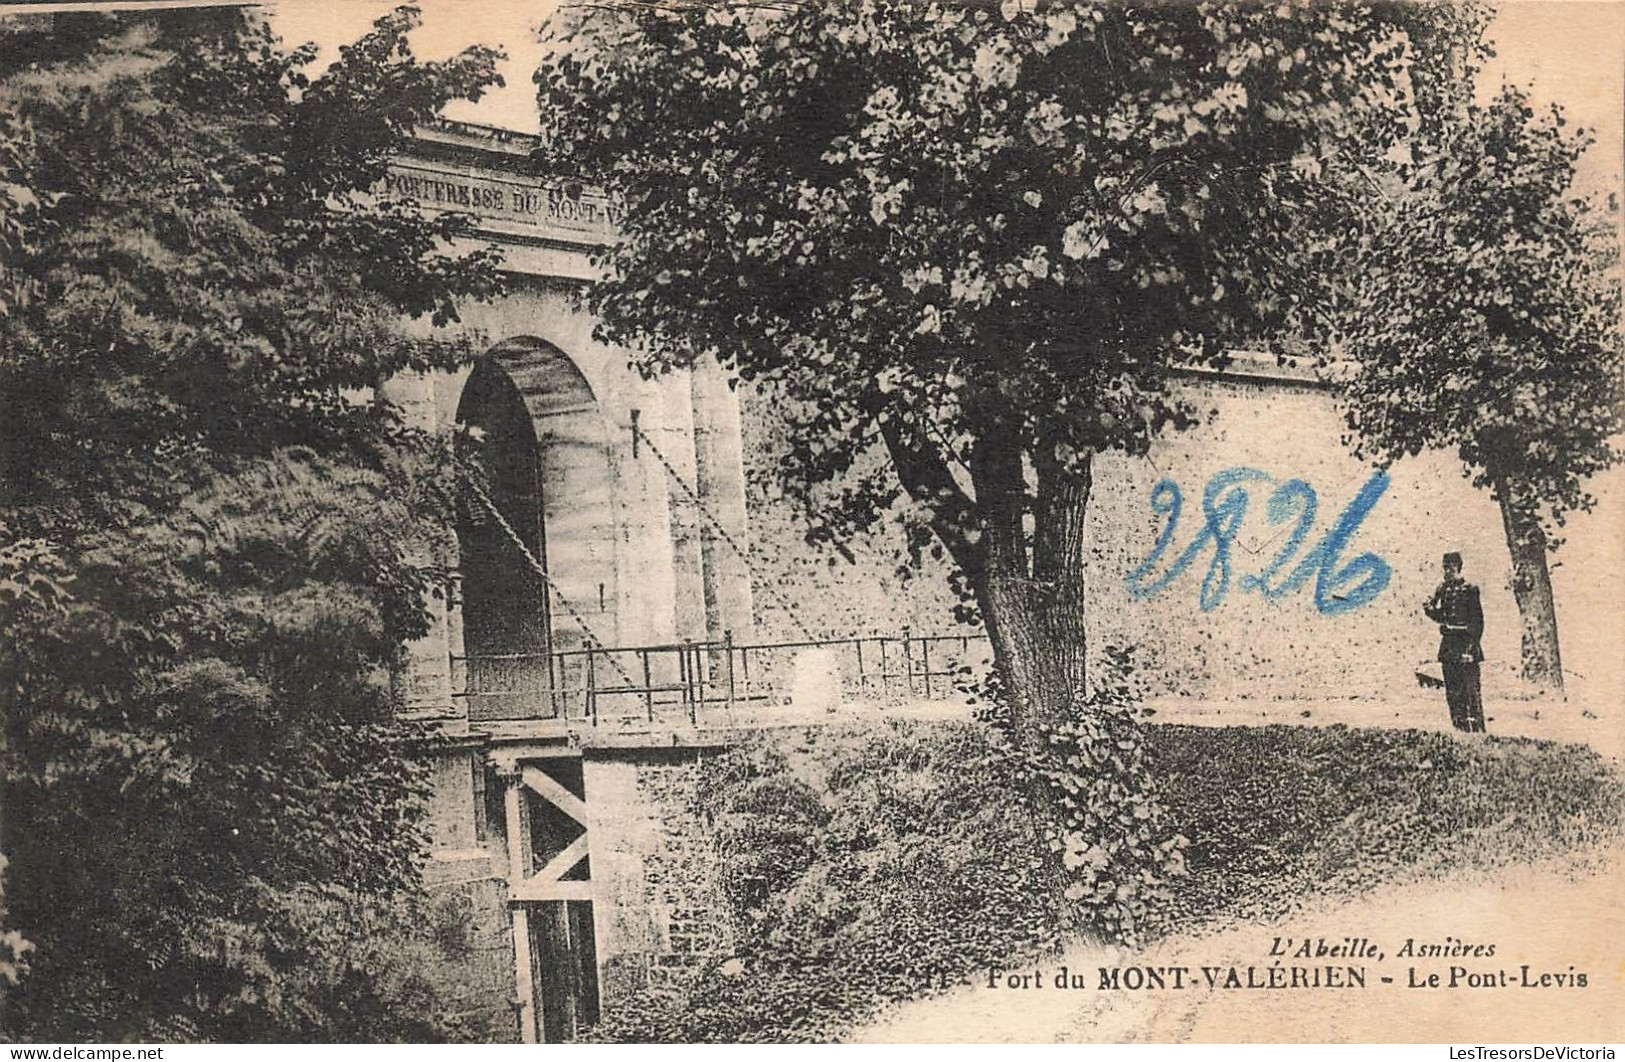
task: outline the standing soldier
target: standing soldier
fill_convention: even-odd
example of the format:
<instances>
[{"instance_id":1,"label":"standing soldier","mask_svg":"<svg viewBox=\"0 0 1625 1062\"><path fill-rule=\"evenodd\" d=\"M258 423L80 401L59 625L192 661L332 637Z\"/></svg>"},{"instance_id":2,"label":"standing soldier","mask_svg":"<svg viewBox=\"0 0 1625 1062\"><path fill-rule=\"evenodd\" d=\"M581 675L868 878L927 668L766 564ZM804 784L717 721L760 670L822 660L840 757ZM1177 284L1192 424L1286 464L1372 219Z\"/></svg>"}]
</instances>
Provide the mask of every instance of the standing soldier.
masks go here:
<instances>
[{"instance_id":1,"label":"standing soldier","mask_svg":"<svg viewBox=\"0 0 1625 1062\"><path fill-rule=\"evenodd\" d=\"M1483 626L1479 589L1462 578L1463 562L1460 553L1450 552L1443 556L1444 580L1424 607L1425 614L1439 625L1441 636L1438 657L1442 667L1448 707L1455 729L1468 732L1481 732L1485 730L1480 687L1480 664L1483 654L1480 642Z\"/></svg>"}]
</instances>

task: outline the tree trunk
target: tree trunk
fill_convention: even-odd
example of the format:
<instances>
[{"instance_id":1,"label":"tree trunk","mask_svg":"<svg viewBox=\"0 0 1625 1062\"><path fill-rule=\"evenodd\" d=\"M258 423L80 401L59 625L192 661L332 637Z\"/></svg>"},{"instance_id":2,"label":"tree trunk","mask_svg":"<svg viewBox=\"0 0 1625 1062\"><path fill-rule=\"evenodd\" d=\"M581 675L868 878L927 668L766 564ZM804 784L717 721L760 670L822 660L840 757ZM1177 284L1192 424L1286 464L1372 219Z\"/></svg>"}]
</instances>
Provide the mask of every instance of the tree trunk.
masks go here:
<instances>
[{"instance_id":1,"label":"tree trunk","mask_svg":"<svg viewBox=\"0 0 1625 1062\"><path fill-rule=\"evenodd\" d=\"M1496 488L1512 565L1514 595L1521 621L1521 675L1525 682L1548 689L1562 690L1564 686L1556 618L1547 557L1547 540L1538 516L1509 479L1501 479Z\"/></svg>"},{"instance_id":2,"label":"tree trunk","mask_svg":"<svg viewBox=\"0 0 1625 1062\"><path fill-rule=\"evenodd\" d=\"M1092 476L1088 458L1067 468L1055 461L1036 458L1037 494L1030 548L1024 525L1027 486L1022 453L1008 441L1018 436L990 423L971 450L970 471L976 497L967 497L949 471L941 453L926 445L895 416L880 421L881 431L906 490L929 512L932 526L972 586L993 649L994 663L1011 715L1012 741L1029 756L1042 756L1049 750L1043 726L1064 720L1085 683L1084 532ZM1044 862L1038 875L1055 894L1064 926L1076 926L1076 914L1064 897L1069 879L1059 851L1048 842L1060 835L1054 795L1045 776L1026 771L1024 779Z\"/></svg>"},{"instance_id":3,"label":"tree trunk","mask_svg":"<svg viewBox=\"0 0 1625 1062\"><path fill-rule=\"evenodd\" d=\"M1040 465L1030 558L1022 522L1020 501L1000 520L1000 505L993 505L982 569L971 574L994 655L994 662L1009 707L1012 740L1030 756L1041 757L1049 751L1044 727L1070 718L1073 701L1084 692L1086 677L1083 538L1090 486L1089 466L1085 464L1081 475L1067 475ZM1043 860L1039 875L1055 898L1062 933L1074 932L1080 924L1076 907L1064 897L1071 879L1061 856L1058 842L1065 825L1047 776L1029 772L1024 781ZM995 485L979 475L978 498L987 513Z\"/></svg>"},{"instance_id":4,"label":"tree trunk","mask_svg":"<svg viewBox=\"0 0 1625 1062\"><path fill-rule=\"evenodd\" d=\"M1086 680L1085 578L1083 540L1091 480L1087 464L1080 476L1041 468L1030 564L1021 538L1006 544L993 535L982 579L973 579L999 674L1010 700L1017 742L1035 750L1043 744L1037 727L1065 718L1072 700L1083 692Z\"/></svg>"},{"instance_id":5,"label":"tree trunk","mask_svg":"<svg viewBox=\"0 0 1625 1062\"><path fill-rule=\"evenodd\" d=\"M1017 740L1026 747L1039 748L1038 726L1063 719L1068 705L1085 680L1083 644L1070 641L1071 630L1082 623L1069 623L1022 572L989 572L978 598L992 645L995 665L1005 692L1010 697Z\"/></svg>"}]
</instances>

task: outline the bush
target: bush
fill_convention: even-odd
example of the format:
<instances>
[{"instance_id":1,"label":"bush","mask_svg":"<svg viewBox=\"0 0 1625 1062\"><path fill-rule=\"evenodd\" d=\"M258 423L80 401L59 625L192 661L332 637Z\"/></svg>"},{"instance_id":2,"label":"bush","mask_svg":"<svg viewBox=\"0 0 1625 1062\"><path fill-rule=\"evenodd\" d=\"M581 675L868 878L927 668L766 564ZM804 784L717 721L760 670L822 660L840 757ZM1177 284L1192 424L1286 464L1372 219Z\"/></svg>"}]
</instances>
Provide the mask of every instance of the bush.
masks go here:
<instances>
[{"instance_id":1,"label":"bush","mask_svg":"<svg viewBox=\"0 0 1625 1062\"><path fill-rule=\"evenodd\" d=\"M0 928L0 1038L63 1042L420 1039L439 1035L394 904L407 901L422 859L430 769L414 748L421 728L397 717L389 676L407 644L429 629L424 595L442 586L453 549L450 443L407 428L393 403L354 401L357 390L411 371L455 368L472 356L476 338L413 336L407 317L447 324L455 305L498 289L494 251L451 255L444 242L465 225L370 196L387 158L450 99L473 99L497 80L494 51L475 47L438 62L418 62L407 43L419 15L410 5L386 14L318 74L251 12L93 18L45 35L0 19L0 482L0 847L7 858Z\"/></svg>"},{"instance_id":2,"label":"bush","mask_svg":"<svg viewBox=\"0 0 1625 1062\"><path fill-rule=\"evenodd\" d=\"M1009 786L1009 756L979 724L909 725L894 722L878 729L826 729L768 737L709 766L699 800L715 828L724 891L734 910L737 958L714 965L685 997L609 1017L596 1033L611 1040L765 1041L827 1039L844 1025L891 999L911 998L960 981L970 972L1012 962L1039 947L1055 921L1050 905L1028 887L1039 857L1031 817Z\"/></svg>"},{"instance_id":3,"label":"bush","mask_svg":"<svg viewBox=\"0 0 1625 1062\"><path fill-rule=\"evenodd\" d=\"M1045 844L1060 864L1064 898L1072 905L1061 913L1066 920L1075 913L1086 928L1112 942L1133 945L1142 942L1162 906L1170 899L1169 882L1185 875L1185 837L1167 827L1155 776L1146 764L1145 733L1141 723L1143 692L1129 652L1108 647L1105 666L1089 692L1074 701L1069 719L1039 728L1046 745L1042 755L1015 755L1015 782L1024 793L1038 794L1033 814L1042 821ZM982 683L991 706L983 715L1008 735L1011 728L994 675Z\"/></svg>"}]
</instances>

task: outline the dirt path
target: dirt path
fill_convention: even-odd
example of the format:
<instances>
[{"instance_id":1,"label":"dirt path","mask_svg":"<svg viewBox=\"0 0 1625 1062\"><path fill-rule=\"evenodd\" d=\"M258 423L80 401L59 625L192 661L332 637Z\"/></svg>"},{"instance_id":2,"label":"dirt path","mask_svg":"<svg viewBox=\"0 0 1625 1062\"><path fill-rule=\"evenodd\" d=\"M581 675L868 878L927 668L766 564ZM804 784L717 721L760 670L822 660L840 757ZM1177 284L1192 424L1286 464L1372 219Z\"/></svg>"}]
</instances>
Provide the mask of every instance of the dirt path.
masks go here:
<instances>
[{"instance_id":1,"label":"dirt path","mask_svg":"<svg viewBox=\"0 0 1625 1062\"><path fill-rule=\"evenodd\" d=\"M1494 881L1462 881L1388 889L1357 900L1325 905L1277 924L1237 927L1208 936L1173 938L1143 952L1104 949L1082 950L1037 964L1041 988L988 987L988 977L944 995L899 1006L852 1037L856 1042L1308 1042L1595 1043L1625 1039L1625 902L1617 875L1576 876L1561 866L1509 868ZM1222 988L1233 967L1239 979L1268 984L1275 961L1309 970L1364 968L1365 988ZM1345 937L1367 938L1383 958L1271 958L1276 937L1340 944ZM1161 967L1166 989L1100 989L1102 967L1118 969L1128 985L1130 968ZM1425 944L1495 945L1493 957L1400 957L1408 937ZM1451 968L1498 980L1505 970L1507 986L1467 987L1463 973L1450 988ZM1055 980L1063 966L1087 987L1058 989ZM1219 968L1220 987L1210 989L1203 968ZM1560 975L1543 987L1523 987L1544 973ZM1441 988L1408 987L1438 974ZM1613 867L1625 866L1625 853L1613 854Z\"/></svg>"}]
</instances>

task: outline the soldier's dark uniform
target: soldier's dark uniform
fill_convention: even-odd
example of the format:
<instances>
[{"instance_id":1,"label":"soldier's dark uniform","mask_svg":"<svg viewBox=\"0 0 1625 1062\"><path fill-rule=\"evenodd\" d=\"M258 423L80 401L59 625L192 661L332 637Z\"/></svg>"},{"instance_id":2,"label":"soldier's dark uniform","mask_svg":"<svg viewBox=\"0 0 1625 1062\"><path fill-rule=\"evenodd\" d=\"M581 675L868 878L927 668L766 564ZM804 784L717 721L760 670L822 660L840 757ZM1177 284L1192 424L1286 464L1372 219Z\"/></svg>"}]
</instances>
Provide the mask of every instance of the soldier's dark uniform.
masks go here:
<instances>
[{"instance_id":1,"label":"soldier's dark uniform","mask_svg":"<svg viewBox=\"0 0 1625 1062\"><path fill-rule=\"evenodd\" d=\"M1478 588L1459 576L1460 560L1456 558L1457 574L1447 577L1423 608L1427 616L1439 624L1441 636L1437 659L1441 662L1448 706L1453 724L1459 730L1482 733L1485 729L1480 686L1480 663L1484 658L1481 646L1483 619Z\"/></svg>"}]
</instances>

